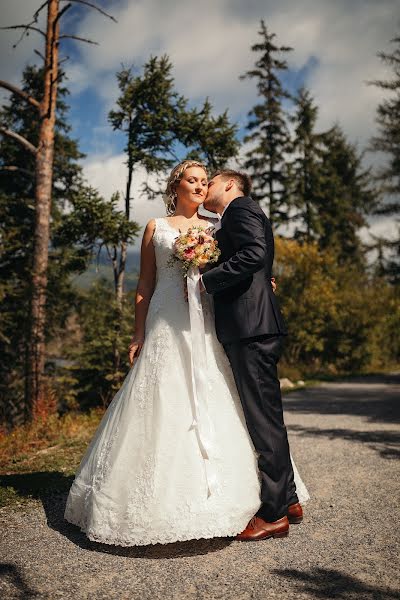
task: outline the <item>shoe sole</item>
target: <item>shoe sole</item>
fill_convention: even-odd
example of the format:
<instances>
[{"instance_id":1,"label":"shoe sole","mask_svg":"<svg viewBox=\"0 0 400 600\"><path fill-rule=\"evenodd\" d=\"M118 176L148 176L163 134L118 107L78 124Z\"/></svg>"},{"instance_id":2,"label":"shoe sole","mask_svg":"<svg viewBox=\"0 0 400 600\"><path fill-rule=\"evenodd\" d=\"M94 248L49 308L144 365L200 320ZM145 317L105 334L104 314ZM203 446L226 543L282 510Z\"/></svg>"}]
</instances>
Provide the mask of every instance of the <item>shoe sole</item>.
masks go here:
<instances>
[{"instance_id":1,"label":"shoe sole","mask_svg":"<svg viewBox=\"0 0 400 600\"><path fill-rule=\"evenodd\" d=\"M286 532L272 534L264 537L254 539L248 538L249 539L244 539L236 538L237 541L245 542L249 542L262 541L267 539L276 538L285 538L289 536L289 531L284 531Z\"/></svg>"},{"instance_id":2,"label":"shoe sole","mask_svg":"<svg viewBox=\"0 0 400 600\"><path fill-rule=\"evenodd\" d=\"M288 518L289 522L289 524L299 524L303 521L303 517L291 517L293 518Z\"/></svg>"}]
</instances>

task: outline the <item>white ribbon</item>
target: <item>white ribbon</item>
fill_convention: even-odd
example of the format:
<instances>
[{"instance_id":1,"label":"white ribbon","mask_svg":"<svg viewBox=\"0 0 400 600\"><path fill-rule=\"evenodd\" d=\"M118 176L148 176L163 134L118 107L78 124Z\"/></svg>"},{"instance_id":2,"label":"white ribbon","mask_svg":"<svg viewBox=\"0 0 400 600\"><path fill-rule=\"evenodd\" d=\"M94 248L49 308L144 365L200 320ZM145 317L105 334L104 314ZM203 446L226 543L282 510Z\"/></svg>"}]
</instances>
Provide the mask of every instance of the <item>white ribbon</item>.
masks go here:
<instances>
[{"instance_id":1,"label":"white ribbon","mask_svg":"<svg viewBox=\"0 0 400 600\"><path fill-rule=\"evenodd\" d=\"M215 489L216 479L215 471L210 461L212 442L213 427L208 413L207 398L207 368L204 321L199 283L200 275L198 267L191 267L188 272L187 281L188 299L190 320L192 349L191 356L193 399L193 411L194 419L191 428L195 429L200 449L204 462L208 493L208 498Z\"/></svg>"}]
</instances>

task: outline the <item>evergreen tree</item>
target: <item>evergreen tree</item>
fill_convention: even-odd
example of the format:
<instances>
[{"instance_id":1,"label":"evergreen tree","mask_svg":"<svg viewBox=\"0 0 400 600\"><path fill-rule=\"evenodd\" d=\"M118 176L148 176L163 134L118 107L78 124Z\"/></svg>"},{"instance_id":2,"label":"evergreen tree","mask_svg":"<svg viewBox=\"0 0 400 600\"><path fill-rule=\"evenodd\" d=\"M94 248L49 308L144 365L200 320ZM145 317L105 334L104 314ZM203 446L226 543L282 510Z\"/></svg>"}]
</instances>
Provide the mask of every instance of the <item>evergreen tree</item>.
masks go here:
<instances>
[{"instance_id":1,"label":"evergreen tree","mask_svg":"<svg viewBox=\"0 0 400 600\"><path fill-rule=\"evenodd\" d=\"M370 83L388 92L391 96L378 106L376 120L378 127L378 134L371 141L370 150L384 154L387 158L386 164L377 171L377 179L381 186L381 200L375 214L386 215L399 215L400 211L400 37L396 37L391 42L397 46L391 53L380 52L378 55L384 64L393 70L394 78L390 80L378 80ZM398 235L396 240L387 240L385 244L385 271L391 281L397 283L400 279L400 236Z\"/></svg>"},{"instance_id":2,"label":"evergreen tree","mask_svg":"<svg viewBox=\"0 0 400 600\"><path fill-rule=\"evenodd\" d=\"M0 418L11 424L21 423L25 418L24 385L27 363L29 330L30 276L32 267L34 220L34 158L28 155L8 138L1 138L0 143L0 290L2 305L0 328L0 351L2 358L0 369L0 397L1 403ZM69 136L70 128L67 121L68 109L65 100L69 92L60 80L57 107L54 172L52 193L51 236L49 259L46 311L47 316L46 335L47 342L59 334L76 302L76 293L71 284L71 274L84 271L95 247L110 229L117 229L118 216L112 206L104 201L84 184L78 160L83 157L75 140ZM17 96L13 96L0 112L0 122L19 134L36 142L38 134L38 120L36 111ZM23 78L23 90L39 98L43 80L41 71L35 67L26 67Z\"/></svg>"},{"instance_id":3,"label":"evergreen tree","mask_svg":"<svg viewBox=\"0 0 400 600\"><path fill-rule=\"evenodd\" d=\"M76 300L76 315L80 336L80 342L78 346L69 349L68 356L72 361L72 365L63 371L66 376L68 390L76 399L80 408L84 409L101 404L106 407L119 388L121 377L126 375L129 368L127 360L120 366L122 373L116 373L114 367L115 341L115 330L114 323L120 316L114 293L108 282L101 279L95 282L88 291L82 292ZM121 323L121 327L117 341L119 353L125 356L131 338L134 325L134 312L132 308L134 300L134 294L129 291L128 302L124 302Z\"/></svg>"},{"instance_id":4,"label":"evergreen tree","mask_svg":"<svg viewBox=\"0 0 400 600\"><path fill-rule=\"evenodd\" d=\"M294 218L299 224L296 229L294 237L300 240L305 240L309 242L318 238L322 231L319 212L319 199L321 195L323 186L321 167L321 160L323 149L322 142L323 136L315 132L315 126L318 114L318 107L314 105L313 100L308 90L301 88L295 100L295 112L291 119L294 126L294 134L291 149L293 156L290 173L291 204L298 210Z\"/></svg>"},{"instance_id":5,"label":"evergreen tree","mask_svg":"<svg viewBox=\"0 0 400 600\"><path fill-rule=\"evenodd\" d=\"M91 40L68 34L60 25L66 12L74 6L72 2L60 7L60 0L44 0L34 13L33 20L29 23L8 26L4 29L24 30L20 40L32 32L40 33L45 39L43 54L35 51L43 60L42 83L38 96L31 95L9 82L0 80L0 86L21 98L30 106L36 109L39 117L38 128L38 142L36 146L26 137L0 123L0 134L7 137L20 145L35 157L34 202L35 219L32 266L30 276L31 283L30 298L30 348L27 354L27 368L25 395L26 405L26 418L32 418L40 403L46 402L46 384L44 376L45 364L47 286L48 280L51 207L52 201L56 119L59 81L62 77L59 57L60 43L67 38L91 43ZM103 9L90 2L83 0L75 0L76 4L81 4L91 8L112 19ZM43 10L47 13L45 30L37 27L38 19ZM4 169L12 170L16 166L5 164Z\"/></svg>"},{"instance_id":6,"label":"evergreen tree","mask_svg":"<svg viewBox=\"0 0 400 600\"><path fill-rule=\"evenodd\" d=\"M131 217L132 185L135 172L140 166L148 173L165 178L165 172L180 159L179 154L183 151L187 155L205 160L213 169L223 166L227 159L237 153L236 128L230 124L226 111L220 116L213 116L211 104L206 100L201 109L188 109L188 100L176 91L172 71L172 64L167 55L160 57L151 57L144 66L143 73L135 75L131 69L124 68L116 75L120 92L116 108L109 113L109 120L114 130L122 131L126 137L125 149L127 169L127 177L124 201L126 222L130 222ZM124 280L129 239L122 239L120 244L106 244L113 265L116 299L120 317L116 319L115 360L115 372L119 372L120 356L118 350L119 344L118 340L123 310ZM158 192L146 182L144 190L149 196Z\"/></svg>"},{"instance_id":7,"label":"evergreen tree","mask_svg":"<svg viewBox=\"0 0 400 600\"><path fill-rule=\"evenodd\" d=\"M35 157L7 137L0 138L0 228L1 246L0 279L3 285L2 312L3 316L0 352L2 356L0 379L0 395L3 401L4 413L8 420L21 421L24 417L24 391L23 384L26 371L30 317L29 312L31 290L30 281L32 266L34 231ZM76 190L81 181L81 170L77 162L82 156L75 141L69 137L69 129L66 119L67 107L65 103L67 89L60 84L57 106L57 116L55 141L56 147L53 184L52 227L56 228L61 218L61 206L70 191ZM9 103L0 110L0 124L37 143L39 133L39 119L36 109L14 94ZM55 318L57 313L56 306L61 304L69 292L63 267L60 268L60 255L53 250L49 263L49 292L46 305ZM27 67L24 72L22 89L28 94L38 97L42 94L43 78L41 70L34 67ZM51 334L56 322L50 316L46 329L47 339Z\"/></svg>"},{"instance_id":8,"label":"evergreen tree","mask_svg":"<svg viewBox=\"0 0 400 600\"><path fill-rule=\"evenodd\" d=\"M318 208L320 223L319 245L321 249L334 249L339 262L352 261L363 265L363 256L362 245L358 235L360 228L367 225L366 216L372 213L376 200L376 196L373 186L371 171L362 167L362 157L357 151L356 147L348 142L339 126L334 126L331 130L323 134L323 140L324 146L321 163L321 178L322 182L318 202Z\"/></svg>"},{"instance_id":9,"label":"evergreen tree","mask_svg":"<svg viewBox=\"0 0 400 600\"><path fill-rule=\"evenodd\" d=\"M290 205L288 186L289 177L285 155L288 150L289 140L289 133L283 103L290 95L284 88L279 77L280 73L288 69L287 62L280 55L290 52L291 48L284 46L277 46L274 41L276 34L270 33L262 19L259 34L262 38L260 42L253 45L251 49L260 55L255 64L255 68L246 72L240 79L255 79L257 83L258 94L261 100L249 113L247 128L250 133L244 138L245 142L250 144L250 149L247 153L244 166L250 173L254 182L253 196L257 201L266 205L268 209L269 217L272 223L277 225L288 221Z\"/></svg>"},{"instance_id":10,"label":"evergreen tree","mask_svg":"<svg viewBox=\"0 0 400 600\"><path fill-rule=\"evenodd\" d=\"M177 131L177 139L185 146L186 158L201 161L206 165L211 173L214 171L224 168L229 160L237 156L239 148L239 144L236 137L237 131L237 125L230 122L227 109L220 115L214 115L212 106L207 98L200 109L196 108L185 112L180 115Z\"/></svg>"}]
</instances>

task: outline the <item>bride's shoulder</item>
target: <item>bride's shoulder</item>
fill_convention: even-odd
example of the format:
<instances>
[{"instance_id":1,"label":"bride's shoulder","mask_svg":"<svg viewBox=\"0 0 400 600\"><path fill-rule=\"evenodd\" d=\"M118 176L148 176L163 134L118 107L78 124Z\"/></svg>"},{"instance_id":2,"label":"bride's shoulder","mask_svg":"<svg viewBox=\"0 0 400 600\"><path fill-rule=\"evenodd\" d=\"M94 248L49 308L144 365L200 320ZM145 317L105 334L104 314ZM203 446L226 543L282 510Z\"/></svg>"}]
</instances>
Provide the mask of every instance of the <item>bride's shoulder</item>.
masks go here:
<instances>
[{"instance_id":1,"label":"bride's shoulder","mask_svg":"<svg viewBox=\"0 0 400 600\"><path fill-rule=\"evenodd\" d=\"M157 219L151 219L146 225L144 230L143 237L146 238L150 238L153 236L156 229L156 223Z\"/></svg>"}]
</instances>

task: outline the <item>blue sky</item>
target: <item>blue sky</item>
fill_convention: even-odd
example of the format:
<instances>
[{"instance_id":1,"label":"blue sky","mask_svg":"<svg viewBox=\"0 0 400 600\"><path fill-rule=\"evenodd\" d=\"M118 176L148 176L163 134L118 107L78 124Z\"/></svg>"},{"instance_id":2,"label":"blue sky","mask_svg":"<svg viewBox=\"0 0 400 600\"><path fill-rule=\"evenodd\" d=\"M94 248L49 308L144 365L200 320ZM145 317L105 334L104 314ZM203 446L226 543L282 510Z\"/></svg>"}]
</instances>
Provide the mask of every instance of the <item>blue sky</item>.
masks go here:
<instances>
[{"instance_id":1,"label":"blue sky","mask_svg":"<svg viewBox=\"0 0 400 600\"><path fill-rule=\"evenodd\" d=\"M295 48L287 57L290 69L285 75L284 82L291 92L302 85L308 86L320 109L318 127L322 131L338 121L350 140L363 149L375 131L375 109L383 94L365 82L389 75L376 55L379 50L387 50L400 25L397 0L279 0L205 0L201 3L190 0L104 0L98 3L118 20L116 24L91 10L76 7L67 13L64 30L99 42L99 47L64 41L63 50L71 58L64 65L69 78L72 134L79 139L81 150L86 153L85 172L89 181L107 197L114 191L124 188L125 174L122 137L112 131L107 121L107 114L114 104L118 93L115 76L122 63L140 68L151 55L168 54L172 60L177 89L195 105L202 103L207 95L218 113L228 107L231 119L238 123L242 137L248 111L257 100L254 81L239 81L239 76L253 65L255 56L249 48L258 39L259 20L263 18L270 30L277 34L276 43ZM32 34L13 50L12 45L18 38L17 32L2 32L0 37L1 77L18 83L24 64L36 60L32 49L41 47L42 39ZM2 22L6 24L27 23L39 4L39 0L1 0ZM134 218L143 224L153 216L161 216L163 209L161 201L150 202L136 194L133 209ZM373 219L374 233L394 233L394 223L389 219ZM368 155L365 164L380 161L379 157ZM136 179L137 190L145 174L138 171Z\"/></svg>"}]
</instances>

